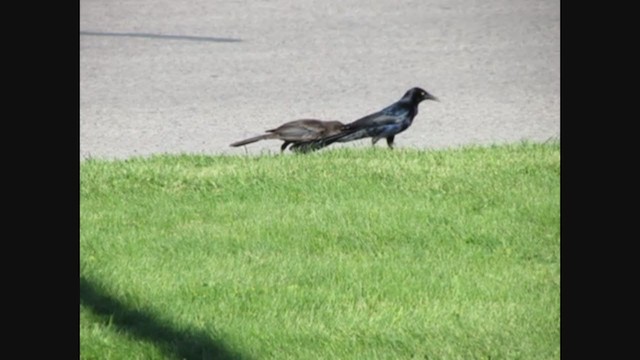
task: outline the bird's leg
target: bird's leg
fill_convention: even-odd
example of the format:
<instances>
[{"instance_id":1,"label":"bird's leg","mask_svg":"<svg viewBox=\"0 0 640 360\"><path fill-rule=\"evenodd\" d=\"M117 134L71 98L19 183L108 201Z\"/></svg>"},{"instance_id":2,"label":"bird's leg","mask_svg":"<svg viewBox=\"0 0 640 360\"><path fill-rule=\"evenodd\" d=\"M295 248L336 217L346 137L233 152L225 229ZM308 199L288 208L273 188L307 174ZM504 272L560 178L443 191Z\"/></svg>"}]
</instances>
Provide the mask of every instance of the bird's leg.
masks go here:
<instances>
[{"instance_id":1,"label":"bird's leg","mask_svg":"<svg viewBox=\"0 0 640 360\"><path fill-rule=\"evenodd\" d=\"M294 142L292 146L288 149L291 151L295 153L297 153L301 151L301 143L298 142Z\"/></svg>"},{"instance_id":2,"label":"bird's leg","mask_svg":"<svg viewBox=\"0 0 640 360\"><path fill-rule=\"evenodd\" d=\"M291 151L298 154L302 154L306 153L310 151L309 148L310 148L309 144L307 144L300 142L293 142L293 144L290 148Z\"/></svg>"},{"instance_id":3,"label":"bird's leg","mask_svg":"<svg viewBox=\"0 0 640 360\"><path fill-rule=\"evenodd\" d=\"M394 135L387 137L386 140L388 145L390 149L393 149Z\"/></svg>"},{"instance_id":4,"label":"bird's leg","mask_svg":"<svg viewBox=\"0 0 640 360\"><path fill-rule=\"evenodd\" d=\"M372 146L374 146L380 139L379 137L372 137Z\"/></svg>"}]
</instances>

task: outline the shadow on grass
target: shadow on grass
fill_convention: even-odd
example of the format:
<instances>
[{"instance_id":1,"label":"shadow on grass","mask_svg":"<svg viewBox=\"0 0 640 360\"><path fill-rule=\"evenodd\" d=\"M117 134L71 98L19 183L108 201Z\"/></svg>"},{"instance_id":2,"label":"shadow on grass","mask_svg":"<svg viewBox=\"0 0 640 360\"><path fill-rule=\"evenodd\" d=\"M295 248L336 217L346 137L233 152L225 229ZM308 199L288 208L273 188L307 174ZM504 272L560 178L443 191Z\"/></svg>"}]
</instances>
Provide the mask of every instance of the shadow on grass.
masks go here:
<instances>
[{"instance_id":1,"label":"shadow on grass","mask_svg":"<svg viewBox=\"0 0 640 360\"><path fill-rule=\"evenodd\" d=\"M97 315L110 318L111 324L119 330L124 331L141 340L153 343L169 357L183 359L246 359L238 353L233 352L220 342L210 338L207 334L198 331L177 329L169 323L148 311L132 309L117 299L107 294L97 285L81 276L80 281L80 302Z\"/></svg>"}]
</instances>

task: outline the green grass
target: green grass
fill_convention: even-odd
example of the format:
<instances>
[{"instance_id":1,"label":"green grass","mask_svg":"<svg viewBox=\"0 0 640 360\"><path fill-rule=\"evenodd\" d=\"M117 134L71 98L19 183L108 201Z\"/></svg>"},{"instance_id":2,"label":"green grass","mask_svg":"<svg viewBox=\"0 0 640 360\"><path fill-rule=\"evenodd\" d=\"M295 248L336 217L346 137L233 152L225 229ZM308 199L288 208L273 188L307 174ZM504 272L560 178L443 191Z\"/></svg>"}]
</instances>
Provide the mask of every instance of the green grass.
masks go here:
<instances>
[{"instance_id":1,"label":"green grass","mask_svg":"<svg viewBox=\"0 0 640 360\"><path fill-rule=\"evenodd\" d=\"M560 359L560 152L558 144L522 144L427 151L376 148L356 149L329 149L306 155L264 156L229 156L163 155L119 161L88 160L81 163L81 210L80 249L81 291L80 351L84 359Z\"/></svg>"}]
</instances>

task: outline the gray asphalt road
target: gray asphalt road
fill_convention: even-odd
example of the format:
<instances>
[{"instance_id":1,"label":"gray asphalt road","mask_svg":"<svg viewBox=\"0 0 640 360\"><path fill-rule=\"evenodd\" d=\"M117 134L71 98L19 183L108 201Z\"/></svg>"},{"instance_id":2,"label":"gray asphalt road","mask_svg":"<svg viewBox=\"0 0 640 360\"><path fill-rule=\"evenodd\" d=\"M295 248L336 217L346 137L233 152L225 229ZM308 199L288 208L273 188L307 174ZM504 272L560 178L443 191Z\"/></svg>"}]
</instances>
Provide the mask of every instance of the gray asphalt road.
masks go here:
<instances>
[{"instance_id":1,"label":"gray asphalt road","mask_svg":"<svg viewBox=\"0 0 640 360\"><path fill-rule=\"evenodd\" d=\"M230 148L228 144L298 118L334 119L349 122L398 100L408 88L419 85L438 97L442 102L423 102L412 126L394 140L397 147L440 148L471 144L505 143L527 139L539 141L560 137L560 13L558 0L414 0L337 0L224 0L126 0L116 1L80 0L80 158L120 158L158 153L195 153L202 154L279 152L280 141L264 141L241 148ZM368 139L336 146L371 146Z\"/></svg>"}]
</instances>

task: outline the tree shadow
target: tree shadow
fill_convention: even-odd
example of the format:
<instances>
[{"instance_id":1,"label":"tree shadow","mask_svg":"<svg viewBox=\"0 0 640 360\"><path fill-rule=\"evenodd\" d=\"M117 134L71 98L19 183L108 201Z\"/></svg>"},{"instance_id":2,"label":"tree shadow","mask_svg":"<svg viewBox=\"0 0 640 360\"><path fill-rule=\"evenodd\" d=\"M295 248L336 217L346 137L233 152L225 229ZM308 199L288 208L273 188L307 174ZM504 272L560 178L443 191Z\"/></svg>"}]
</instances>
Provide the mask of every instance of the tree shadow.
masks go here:
<instances>
[{"instance_id":1,"label":"tree shadow","mask_svg":"<svg viewBox=\"0 0 640 360\"><path fill-rule=\"evenodd\" d=\"M106 32L84 31L80 31L80 35L89 36L121 37L143 38L169 40L186 40L191 41L214 42L225 42L229 43L234 42L241 42L241 39L233 38L211 37L180 35L171 35L147 33L136 33L128 32L124 33L118 32Z\"/></svg>"},{"instance_id":2,"label":"tree shadow","mask_svg":"<svg viewBox=\"0 0 640 360\"><path fill-rule=\"evenodd\" d=\"M213 339L203 332L191 329L187 330L177 328L168 322L163 320L158 316L149 311L133 309L117 299L105 293L100 286L80 276L80 303L88 308L97 315L107 317L113 326L122 331L126 332L139 339L153 343L169 357L183 359L207 359L238 360L247 358L238 353L230 350L221 342Z\"/></svg>"}]
</instances>

